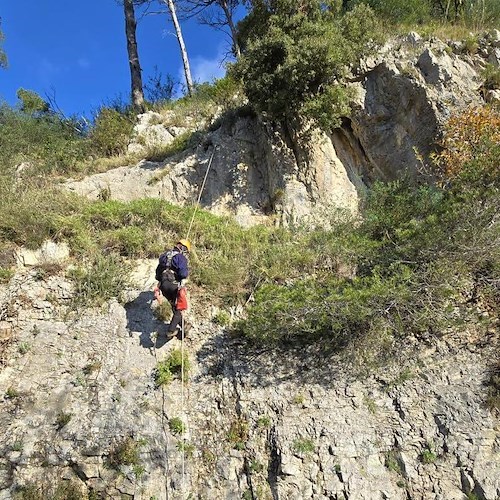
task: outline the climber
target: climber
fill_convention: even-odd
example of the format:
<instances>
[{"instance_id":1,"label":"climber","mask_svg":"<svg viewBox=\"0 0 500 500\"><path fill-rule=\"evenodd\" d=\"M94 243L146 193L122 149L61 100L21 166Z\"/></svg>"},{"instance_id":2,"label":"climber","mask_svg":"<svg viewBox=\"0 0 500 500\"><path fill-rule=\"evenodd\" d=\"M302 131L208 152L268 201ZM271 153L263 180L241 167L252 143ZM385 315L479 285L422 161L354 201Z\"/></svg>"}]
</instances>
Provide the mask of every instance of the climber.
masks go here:
<instances>
[{"instance_id":1,"label":"climber","mask_svg":"<svg viewBox=\"0 0 500 500\"><path fill-rule=\"evenodd\" d=\"M187 308L187 304L180 304L180 297L185 303L185 287L189 272L187 255L191 249L191 244L189 240L185 239L181 239L175 244L174 248L163 253L159 258L159 262L155 273L155 277L158 283L155 289L155 296L159 297L159 291L168 300L172 308L173 315L167 331L167 337L171 338L180 333L182 339L186 335L189 327L183 320L183 312Z\"/></svg>"}]
</instances>

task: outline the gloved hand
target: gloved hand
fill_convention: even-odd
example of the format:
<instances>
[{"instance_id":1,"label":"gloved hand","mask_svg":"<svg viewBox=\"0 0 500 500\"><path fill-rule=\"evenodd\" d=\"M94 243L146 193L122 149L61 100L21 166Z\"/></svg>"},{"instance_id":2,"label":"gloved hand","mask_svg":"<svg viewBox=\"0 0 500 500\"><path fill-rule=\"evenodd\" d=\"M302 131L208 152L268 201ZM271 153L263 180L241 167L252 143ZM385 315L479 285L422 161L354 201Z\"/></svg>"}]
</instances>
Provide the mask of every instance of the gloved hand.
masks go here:
<instances>
[{"instance_id":1,"label":"gloved hand","mask_svg":"<svg viewBox=\"0 0 500 500\"><path fill-rule=\"evenodd\" d=\"M186 279L182 279L179 283L179 284L178 288L182 288L186 286L187 282L187 277Z\"/></svg>"}]
</instances>

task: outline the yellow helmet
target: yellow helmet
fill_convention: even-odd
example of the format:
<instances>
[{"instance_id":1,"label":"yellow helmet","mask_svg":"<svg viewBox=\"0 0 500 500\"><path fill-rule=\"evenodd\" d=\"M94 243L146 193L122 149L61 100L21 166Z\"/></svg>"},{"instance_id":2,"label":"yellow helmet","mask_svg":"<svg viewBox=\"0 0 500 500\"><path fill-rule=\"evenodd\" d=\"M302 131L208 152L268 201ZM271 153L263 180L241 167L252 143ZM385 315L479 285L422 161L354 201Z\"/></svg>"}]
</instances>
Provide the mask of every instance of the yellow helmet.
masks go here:
<instances>
[{"instance_id":1,"label":"yellow helmet","mask_svg":"<svg viewBox=\"0 0 500 500\"><path fill-rule=\"evenodd\" d=\"M191 244L189 240L185 239L182 239L178 241L178 244L180 244L186 247L188 251L191 251Z\"/></svg>"}]
</instances>

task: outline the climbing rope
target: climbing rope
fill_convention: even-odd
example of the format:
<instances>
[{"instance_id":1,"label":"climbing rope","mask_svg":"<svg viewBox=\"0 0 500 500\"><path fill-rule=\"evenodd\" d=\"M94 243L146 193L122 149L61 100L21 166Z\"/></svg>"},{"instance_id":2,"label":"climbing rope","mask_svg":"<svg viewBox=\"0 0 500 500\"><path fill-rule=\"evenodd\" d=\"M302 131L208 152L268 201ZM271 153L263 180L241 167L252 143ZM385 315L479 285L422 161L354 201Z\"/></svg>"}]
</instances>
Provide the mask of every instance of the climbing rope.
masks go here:
<instances>
[{"instance_id":1,"label":"climbing rope","mask_svg":"<svg viewBox=\"0 0 500 500\"><path fill-rule=\"evenodd\" d=\"M186 422L186 431L188 428L187 416L185 412L184 395L184 349L185 325L184 314L182 314L181 325L181 413L183 418ZM186 239L189 239L193 223L198 209L208 176L215 153L218 147L214 147L205 174L199 193L193 214L190 223L186 237ZM181 488L182 496L184 499L185 483L185 465L186 441L184 437L183 441L182 456L182 476Z\"/></svg>"},{"instance_id":2,"label":"climbing rope","mask_svg":"<svg viewBox=\"0 0 500 500\"><path fill-rule=\"evenodd\" d=\"M184 326L185 326L184 319L184 314L182 314L181 325L181 389L181 409L182 413L183 421L186 420L186 427L185 432L187 429L187 418L185 414L184 407L184 339L185 335ZM185 481L185 458L186 448L185 444L186 442L184 437L183 442L184 445L182 451L182 481L181 485L182 497L184 497Z\"/></svg>"},{"instance_id":3,"label":"climbing rope","mask_svg":"<svg viewBox=\"0 0 500 500\"><path fill-rule=\"evenodd\" d=\"M195 204L195 209L191 220L187 234L186 239L189 239L189 236L191 231L195 216L199 206L201 198L205 185L212 163L215 153L218 148L218 146L213 149L209 162L200 190L196 205Z\"/></svg>"}]
</instances>

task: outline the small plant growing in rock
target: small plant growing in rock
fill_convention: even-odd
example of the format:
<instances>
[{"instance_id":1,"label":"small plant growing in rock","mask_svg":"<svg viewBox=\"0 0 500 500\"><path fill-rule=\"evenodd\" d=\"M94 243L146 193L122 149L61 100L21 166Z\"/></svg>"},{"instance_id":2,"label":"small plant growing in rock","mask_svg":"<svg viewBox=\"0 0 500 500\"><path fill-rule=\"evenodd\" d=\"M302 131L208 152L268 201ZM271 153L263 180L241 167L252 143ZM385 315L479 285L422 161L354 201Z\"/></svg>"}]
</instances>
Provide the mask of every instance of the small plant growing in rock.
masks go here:
<instances>
[{"instance_id":1,"label":"small plant growing in rock","mask_svg":"<svg viewBox=\"0 0 500 500\"><path fill-rule=\"evenodd\" d=\"M66 413L62 411L60 412L59 412L56 418L56 426L57 430L61 430L64 427L71 421L72 415L71 413Z\"/></svg>"},{"instance_id":2,"label":"small plant growing in rock","mask_svg":"<svg viewBox=\"0 0 500 500\"><path fill-rule=\"evenodd\" d=\"M402 470L401 465L398 459L397 452L394 450L390 450L385 453L385 466L390 470L397 473L397 474L402 475Z\"/></svg>"},{"instance_id":3,"label":"small plant growing in rock","mask_svg":"<svg viewBox=\"0 0 500 500\"><path fill-rule=\"evenodd\" d=\"M191 458L193 455L195 450L195 446L192 444L184 440L185 441L178 441L176 445L177 450L181 452L185 455L186 458Z\"/></svg>"},{"instance_id":4,"label":"small plant growing in rock","mask_svg":"<svg viewBox=\"0 0 500 500\"><path fill-rule=\"evenodd\" d=\"M496 365L491 371L489 378L486 383L488 389L486 401L486 405L489 410L493 412L500 413L500 362L497 367Z\"/></svg>"},{"instance_id":5,"label":"small plant growing in rock","mask_svg":"<svg viewBox=\"0 0 500 500\"><path fill-rule=\"evenodd\" d=\"M170 431L174 434L181 434L185 432L185 425L181 419L177 417L174 417L170 419L168 423Z\"/></svg>"},{"instance_id":6,"label":"small plant growing in rock","mask_svg":"<svg viewBox=\"0 0 500 500\"><path fill-rule=\"evenodd\" d=\"M11 270L11 269L0 267L0 283L8 283L10 280L14 275L14 271Z\"/></svg>"},{"instance_id":7,"label":"small plant growing in rock","mask_svg":"<svg viewBox=\"0 0 500 500\"><path fill-rule=\"evenodd\" d=\"M241 419L237 419L231 423L230 428L227 435L228 440L232 445L234 449L240 450L244 450L246 442L248 438L248 424L245 420Z\"/></svg>"},{"instance_id":8,"label":"small plant growing in rock","mask_svg":"<svg viewBox=\"0 0 500 500\"><path fill-rule=\"evenodd\" d=\"M110 452L108 460L109 464L115 469L119 469L120 466L127 465L133 466L135 467L140 465L140 460L139 456L140 448L145 442L141 440L136 440L132 437L128 436L115 445Z\"/></svg>"},{"instance_id":9,"label":"small plant growing in rock","mask_svg":"<svg viewBox=\"0 0 500 500\"><path fill-rule=\"evenodd\" d=\"M260 428L269 428L271 425L271 420L269 416L265 415L266 416L259 417L259 419L257 421L257 426Z\"/></svg>"},{"instance_id":10,"label":"small plant growing in rock","mask_svg":"<svg viewBox=\"0 0 500 500\"><path fill-rule=\"evenodd\" d=\"M78 373L75 378L75 379L73 383L76 387L85 387L87 384L87 382L83 373Z\"/></svg>"},{"instance_id":11,"label":"small plant growing in rock","mask_svg":"<svg viewBox=\"0 0 500 500\"><path fill-rule=\"evenodd\" d=\"M89 375L96 371L100 370L102 365L103 364L99 361L93 361L85 366L82 371L85 375Z\"/></svg>"},{"instance_id":12,"label":"small plant growing in rock","mask_svg":"<svg viewBox=\"0 0 500 500\"><path fill-rule=\"evenodd\" d=\"M219 310L215 315L213 318L213 322L218 325L224 327L224 326L228 326L230 324L231 318L228 312L224 310Z\"/></svg>"},{"instance_id":13,"label":"small plant growing in rock","mask_svg":"<svg viewBox=\"0 0 500 500\"><path fill-rule=\"evenodd\" d=\"M19 353L23 355L30 351L31 349L31 345L27 342L21 342L19 345L18 349Z\"/></svg>"},{"instance_id":14,"label":"small plant growing in rock","mask_svg":"<svg viewBox=\"0 0 500 500\"><path fill-rule=\"evenodd\" d=\"M19 391L12 387L8 387L6 391L6 397L9 399L15 399L19 397L20 395Z\"/></svg>"},{"instance_id":15,"label":"small plant growing in rock","mask_svg":"<svg viewBox=\"0 0 500 500\"><path fill-rule=\"evenodd\" d=\"M294 452L300 454L308 454L314 452L315 448L314 442L309 438L299 438L294 441L294 442L292 447Z\"/></svg>"},{"instance_id":16,"label":"small plant growing in rock","mask_svg":"<svg viewBox=\"0 0 500 500\"><path fill-rule=\"evenodd\" d=\"M377 406L373 398L369 397L370 396L365 396L363 400L368 410L371 414L376 414L377 410Z\"/></svg>"},{"instance_id":17,"label":"small plant growing in rock","mask_svg":"<svg viewBox=\"0 0 500 500\"><path fill-rule=\"evenodd\" d=\"M463 41L463 43L462 47L464 52L471 55L476 54L479 48L479 44L477 39L478 38L471 34Z\"/></svg>"},{"instance_id":18,"label":"small plant growing in rock","mask_svg":"<svg viewBox=\"0 0 500 500\"><path fill-rule=\"evenodd\" d=\"M435 462L437 458L436 454L435 453L432 448L433 448L431 444L428 443L425 449L421 451L420 458L419 456L420 460L423 464L430 464Z\"/></svg>"},{"instance_id":19,"label":"small plant growing in rock","mask_svg":"<svg viewBox=\"0 0 500 500\"><path fill-rule=\"evenodd\" d=\"M260 462L255 459L252 459L249 465L249 470L254 473L259 473L263 471L264 469L264 465Z\"/></svg>"},{"instance_id":20,"label":"small plant growing in rock","mask_svg":"<svg viewBox=\"0 0 500 500\"><path fill-rule=\"evenodd\" d=\"M296 394L293 399L293 403L297 405L303 405L305 399L303 394Z\"/></svg>"},{"instance_id":21,"label":"small plant growing in rock","mask_svg":"<svg viewBox=\"0 0 500 500\"><path fill-rule=\"evenodd\" d=\"M216 463L217 458L216 454L209 449L205 447L201 450L202 461L207 465L212 466Z\"/></svg>"},{"instance_id":22,"label":"small plant growing in rock","mask_svg":"<svg viewBox=\"0 0 500 500\"><path fill-rule=\"evenodd\" d=\"M156 318L160 321L164 322L168 322L170 320L172 313L171 307L167 300L163 300L154 310L154 314Z\"/></svg>"},{"instance_id":23,"label":"small plant growing in rock","mask_svg":"<svg viewBox=\"0 0 500 500\"><path fill-rule=\"evenodd\" d=\"M173 379L175 377L182 378L182 380L186 381L188 373L190 369L190 363L187 353L183 354L180 349L174 349L165 360L158 363L154 374L155 382L158 387L169 384Z\"/></svg>"},{"instance_id":24,"label":"small plant growing in rock","mask_svg":"<svg viewBox=\"0 0 500 500\"><path fill-rule=\"evenodd\" d=\"M11 449L13 451L18 452L22 451L24 444L22 440L17 440L19 441L16 441L12 444Z\"/></svg>"}]
</instances>

